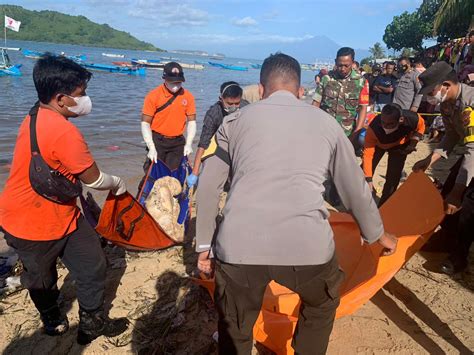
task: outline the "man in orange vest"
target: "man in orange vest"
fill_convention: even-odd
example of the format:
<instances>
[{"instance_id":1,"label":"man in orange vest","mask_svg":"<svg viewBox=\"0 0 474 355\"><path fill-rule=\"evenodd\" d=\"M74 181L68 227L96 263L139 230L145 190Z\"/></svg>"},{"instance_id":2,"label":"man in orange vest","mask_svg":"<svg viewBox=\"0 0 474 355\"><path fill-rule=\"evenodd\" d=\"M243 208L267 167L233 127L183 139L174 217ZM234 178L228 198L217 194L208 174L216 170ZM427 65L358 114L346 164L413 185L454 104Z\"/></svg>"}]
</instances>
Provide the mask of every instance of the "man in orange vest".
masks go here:
<instances>
[{"instance_id":1,"label":"man in orange vest","mask_svg":"<svg viewBox=\"0 0 474 355\"><path fill-rule=\"evenodd\" d=\"M176 169L179 165L183 156L187 156L193 152L192 147L192 143L196 133L196 114L195 101L193 95L181 86L185 80L183 70L180 64L173 62L169 62L164 67L163 75L164 83L159 86L148 93L144 101L141 122L141 127L142 135L148 149L148 164L152 161L156 163L159 158L162 161L172 170ZM187 125L187 135L185 140L183 134Z\"/></svg>"}]
</instances>

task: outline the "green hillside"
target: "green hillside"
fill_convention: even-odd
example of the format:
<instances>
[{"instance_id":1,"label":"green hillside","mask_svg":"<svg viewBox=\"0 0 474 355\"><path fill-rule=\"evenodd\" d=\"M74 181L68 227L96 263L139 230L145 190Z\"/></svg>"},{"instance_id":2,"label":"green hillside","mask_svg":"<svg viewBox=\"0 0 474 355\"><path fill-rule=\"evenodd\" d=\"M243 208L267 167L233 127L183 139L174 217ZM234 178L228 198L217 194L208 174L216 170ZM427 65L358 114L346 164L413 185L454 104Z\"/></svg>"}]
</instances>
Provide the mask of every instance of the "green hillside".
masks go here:
<instances>
[{"instance_id":1,"label":"green hillside","mask_svg":"<svg viewBox=\"0 0 474 355\"><path fill-rule=\"evenodd\" d=\"M30 11L20 6L10 5L0 5L1 21L3 25L3 13L21 22L21 27L19 32L7 30L9 39L30 41L35 41L84 45L98 47L107 47L125 49L148 50L162 50L149 43L138 40L127 32L115 30L106 24L97 24L82 16L72 16L49 10L41 11Z\"/></svg>"}]
</instances>

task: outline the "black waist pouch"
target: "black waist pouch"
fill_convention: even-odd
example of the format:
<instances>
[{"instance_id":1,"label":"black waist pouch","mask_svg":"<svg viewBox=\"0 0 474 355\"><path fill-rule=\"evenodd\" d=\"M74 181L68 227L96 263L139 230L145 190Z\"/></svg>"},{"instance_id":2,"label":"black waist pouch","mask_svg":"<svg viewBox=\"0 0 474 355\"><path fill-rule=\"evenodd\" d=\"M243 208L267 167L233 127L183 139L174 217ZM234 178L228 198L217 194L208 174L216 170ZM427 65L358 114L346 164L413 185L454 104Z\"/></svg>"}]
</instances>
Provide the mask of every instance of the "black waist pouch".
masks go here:
<instances>
[{"instance_id":1,"label":"black waist pouch","mask_svg":"<svg viewBox=\"0 0 474 355\"><path fill-rule=\"evenodd\" d=\"M34 191L45 198L53 202L60 204L65 204L82 194L82 185L79 180L73 182L56 170L49 167L41 155L38 145L36 131L36 127L37 115L39 107L38 101L30 111L30 131L31 159L29 167L29 175L30 183Z\"/></svg>"}]
</instances>

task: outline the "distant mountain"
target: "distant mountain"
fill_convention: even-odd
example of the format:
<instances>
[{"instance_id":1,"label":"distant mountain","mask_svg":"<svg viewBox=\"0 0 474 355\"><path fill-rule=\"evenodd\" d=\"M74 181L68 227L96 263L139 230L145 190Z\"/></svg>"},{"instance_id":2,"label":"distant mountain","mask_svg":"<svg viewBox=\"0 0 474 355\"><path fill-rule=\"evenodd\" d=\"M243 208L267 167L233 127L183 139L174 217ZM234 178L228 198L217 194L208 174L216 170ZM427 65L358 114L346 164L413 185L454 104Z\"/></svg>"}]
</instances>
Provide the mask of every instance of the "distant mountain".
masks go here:
<instances>
[{"instance_id":1,"label":"distant mountain","mask_svg":"<svg viewBox=\"0 0 474 355\"><path fill-rule=\"evenodd\" d=\"M146 42L141 41L126 32L116 30L106 24L101 25L93 22L83 16L73 16L64 14L54 11L31 11L15 5L0 5L0 15L4 14L18 21L21 21L20 32L8 31L8 38L16 40L36 41L58 43L62 43L83 45L99 47L105 47L125 49L150 50L161 50L151 44Z\"/></svg>"},{"instance_id":2,"label":"distant mountain","mask_svg":"<svg viewBox=\"0 0 474 355\"><path fill-rule=\"evenodd\" d=\"M329 61L333 61L339 48L346 46L350 46L350 44L339 44L325 36L315 36L315 37L299 42L285 44L281 45L281 51L296 57L301 61L311 63L316 60ZM356 59L360 61L362 59L370 55L369 50L355 49L356 55Z\"/></svg>"},{"instance_id":3,"label":"distant mountain","mask_svg":"<svg viewBox=\"0 0 474 355\"><path fill-rule=\"evenodd\" d=\"M302 41L285 43L270 43L233 44L231 48L225 47L228 56L237 57L242 57L242 53L251 53L253 59L264 59L270 54L279 51L290 55L296 58L303 63L313 63L316 61L327 61L332 62L336 55L337 50L344 46L337 43L331 39L325 36L316 36ZM369 50L364 49L355 49L356 57L359 61L364 58L370 56ZM219 50L218 46L205 48L210 52ZM347 46L351 44L343 44ZM222 45L220 49L222 50Z\"/></svg>"}]
</instances>

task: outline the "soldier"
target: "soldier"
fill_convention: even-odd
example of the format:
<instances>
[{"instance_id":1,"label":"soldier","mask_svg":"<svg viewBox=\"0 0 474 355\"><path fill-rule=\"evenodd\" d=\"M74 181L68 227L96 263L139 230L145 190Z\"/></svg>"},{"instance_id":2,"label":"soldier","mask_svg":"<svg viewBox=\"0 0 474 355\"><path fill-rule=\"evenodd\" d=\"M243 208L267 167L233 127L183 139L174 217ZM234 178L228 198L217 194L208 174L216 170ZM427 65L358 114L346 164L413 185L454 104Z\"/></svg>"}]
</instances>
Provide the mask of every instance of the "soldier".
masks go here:
<instances>
[{"instance_id":1,"label":"soldier","mask_svg":"<svg viewBox=\"0 0 474 355\"><path fill-rule=\"evenodd\" d=\"M323 77L313 97L313 105L322 109L334 117L343 129L346 136L350 138L355 143L356 133L363 128L369 102L369 88L367 80L360 75L358 71L353 69L355 53L353 49L348 47L343 47L337 52L336 61L336 69Z\"/></svg>"}]
</instances>

